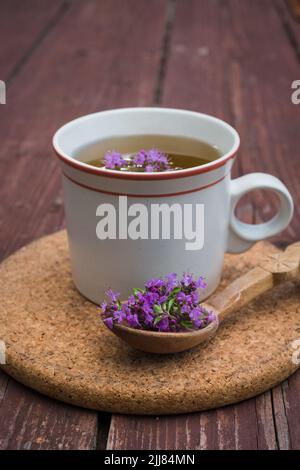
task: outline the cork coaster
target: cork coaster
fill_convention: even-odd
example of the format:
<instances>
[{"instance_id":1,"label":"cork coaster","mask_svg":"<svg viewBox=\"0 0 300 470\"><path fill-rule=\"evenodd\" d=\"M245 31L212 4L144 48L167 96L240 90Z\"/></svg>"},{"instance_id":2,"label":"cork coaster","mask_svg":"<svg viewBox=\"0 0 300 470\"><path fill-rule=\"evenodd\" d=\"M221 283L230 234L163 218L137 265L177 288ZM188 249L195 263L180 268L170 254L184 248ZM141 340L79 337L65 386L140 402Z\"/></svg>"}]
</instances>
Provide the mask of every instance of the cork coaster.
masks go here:
<instances>
[{"instance_id":1,"label":"cork coaster","mask_svg":"<svg viewBox=\"0 0 300 470\"><path fill-rule=\"evenodd\" d=\"M97 307L82 297L74 288L71 278L66 235L63 231L36 241L11 256L0 267L1 302L0 313L0 339L6 342L7 364L1 367L19 381L49 396L84 407L113 412L143 414L158 414L181 413L211 408L239 401L263 392L288 377L298 367L292 361L293 350L291 342L300 338L300 282L293 282L280 286L249 305L221 326L216 337L208 344L183 353L169 356L154 356L133 350L113 335L101 324ZM222 287L252 266L267 252L278 251L271 244L259 243L243 255L226 255Z\"/></svg>"}]
</instances>

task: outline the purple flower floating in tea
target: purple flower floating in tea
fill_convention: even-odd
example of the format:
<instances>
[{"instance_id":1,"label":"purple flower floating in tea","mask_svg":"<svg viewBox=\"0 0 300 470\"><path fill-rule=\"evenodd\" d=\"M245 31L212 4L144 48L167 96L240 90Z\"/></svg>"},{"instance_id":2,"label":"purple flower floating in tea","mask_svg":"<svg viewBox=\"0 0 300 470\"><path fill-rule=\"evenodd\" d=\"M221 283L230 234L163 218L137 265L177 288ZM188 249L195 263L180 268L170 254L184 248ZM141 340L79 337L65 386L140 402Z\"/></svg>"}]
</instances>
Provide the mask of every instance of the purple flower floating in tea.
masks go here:
<instances>
[{"instance_id":1,"label":"purple flower floating in tea","mask_svg":"<svg viewBox=\"0 0 300 470\"><path fill-rule=\"evenodd\" d=\"M125 302L121 303L119 299L119 294L109 289L106 293L110 301L102 303L102 318L107 327L113 328L114 323L122 323L134 328L154 331L167 332L180 332L190 330L203 328L216 319L215 314L204 309L200 303L198 289L206 289L206 284L202 276L195 278L190 274L186 272L180 280L176 273L172 273L163 278L151 279L145 284L144 289L134 288L133 293Z\"/></svg>"},{"instance_id":2,"label":"purple flower floating in tea","mask_svg":"<svg viewBox=\"0 0 300 470\"><path fill-rule=\"evenodd\" d=\"M107 151L104 158L105 168L110 169L118 169L118 170L125 166L127 166L127 162L122 157L121 153L114 151Z\"/></svg>"},{"instance_id":3,"label":"purple flower floating in tea","mask_svg":"<svg viewBox=\"0 0 300 470\"><path fill-rule=\"evenodd\" d=\"M173 170L168 156L164 153L156 149L152 149L148 150L141 150L134 155L123 157L119 152L113 151L109 151L105 153L104 160L104 166L108 169L128 171L153 172L157 172Z\"/></svg>"}]
</instances>

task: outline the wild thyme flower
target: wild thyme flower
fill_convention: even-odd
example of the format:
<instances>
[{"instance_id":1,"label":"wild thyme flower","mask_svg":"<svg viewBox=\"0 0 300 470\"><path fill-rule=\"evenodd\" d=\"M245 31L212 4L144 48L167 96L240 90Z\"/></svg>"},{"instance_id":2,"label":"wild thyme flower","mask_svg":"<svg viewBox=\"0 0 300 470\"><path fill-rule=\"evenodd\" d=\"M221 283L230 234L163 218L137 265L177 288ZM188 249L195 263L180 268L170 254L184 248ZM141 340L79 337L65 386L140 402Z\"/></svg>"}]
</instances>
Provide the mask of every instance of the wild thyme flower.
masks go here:
<instances>
[{"instance_id":1,"label":"wild thyme flower","mask_svg":"<svg viewBox=\"0 0 300 470\"><path fill-rule=\"evenodd\" d=\"M167 155L163 153L156 149L152 149L146 152L146 157L144 165L145 165L145 170L149 172L150 171L163 171L170 170L171 168Z\"/></svg>"},{"instance_id":2,"label":"wild thyme flower","mask_svg":"<svg viewBox=\"0 0 300 470\"><path fill-rule=\"evenodd\" d=\"M141 150L133 157L132 162L133 164L137 166L144 166L144 165L146 161L147 155L145 151L143 150Z\"/></svg>"},{"instance_id":3,"label":"wild thyme flower","mask_svg":"<svg viewBox=\"0 0 300 470\"><path fill-rule=\"evenodd\" d=\"M184 331L203 328L216 319L215 313L206 311L199 302L199 294L198 289L205 289L206 284L202 276L195 278L190 273L184 273L180 280L175 273L170 273L164 278L157 278L148 280L143 289L133 289L133 293L125 302L121 303L119 299L119 294L114 292L110 288L107 292L110 301L102 303L102 317L105 324L111 329L115 323L123 323L133 328L165 332L180 332Z\"/></svg>"},{"instance_id":4,"label":"wild thyme flower","mask_svg":"<svg viewBox=\"0 0 300 470\"><path fill-rule=\"evenodd\" d=\"M128 163L127 161L123 159L122 155L118 152L114 151L107 151L104 157L104 160L105 168L110 169L114 169L119 170L123 167L127 167Z\"/></svg>"},{"instance_id":5,"label":"wild thyme flower","mask_svg":"<svg viewBox=\"0 0 300 470\"><path fill-rule=\"evenodd\" d=\"M109 151L105 153L104 160L104 164L105 168L110 169L127 171L150 172L158 172L165 171L173 169L169 160L168 156L162 152L154 148L149 150L140 150L135 154L130 156L126 156L126 160L119 152L113 151Z\"/></svg>"}]
</instances>

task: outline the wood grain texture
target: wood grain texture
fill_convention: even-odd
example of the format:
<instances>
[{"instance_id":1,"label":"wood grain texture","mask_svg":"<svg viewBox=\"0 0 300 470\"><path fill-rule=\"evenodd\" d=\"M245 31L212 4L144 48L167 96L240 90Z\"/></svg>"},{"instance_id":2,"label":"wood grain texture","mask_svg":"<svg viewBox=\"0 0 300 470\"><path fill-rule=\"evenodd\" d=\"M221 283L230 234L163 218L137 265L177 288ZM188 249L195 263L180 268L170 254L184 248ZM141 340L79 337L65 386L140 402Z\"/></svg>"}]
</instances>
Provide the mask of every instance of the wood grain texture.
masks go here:
<instances>
[{"instance_id":1,"label":"wood grain texture","mask_svg":"<svg viewBox=\"0 0 300 470\"><path fill-rule=\"evenodd\" d=\"M290 443L292 449L300 449L300 405L299 401L300 387L300 376L299 372L293 375L286 381L282 384L282 388L284 404L284 408L287 419Z\"/></svg>"},{"instance_id":2,"label":"wood grain texture","mask_svg":"<svg viewBox=\"0 0 300 470\"><path fill-rule=\"evenodd\" d=\"M241 75L244 81L253 74L254 82L248 93L250 104L249 117L254 124L253 137L253 142L258 142L256 153L251 148L247 149L247 157L243 161L243 171L251 171L251 157L256 159L255 164L257 169L263 171L269 171L276 176L280 177L289 187L296 202L299 198L298 187L295 183L295 177L300 171L299 162L295 150L299 144L299 135L296 129L299 115L299 109L291 103L291 85L294 76L299 74L299 62L289 36L280 17L274 9L265 21L259 22L256 40L262 45L260 57L262 58L261 63L257 63L254 51L250 54L250 59L241 66ZM275 214L276 200L270 192L262 192L253 195L256 209L259 213L262 222ZM286 231L272 240L284 244L298 237L298 224L296 223L298 215L298 208L296 203L296 212L292 223ZM254 18L250 24L251 29L256 28ZM276 44L270 39L273 33L276 38ZM244 140L248 137L246 127ZM250 50L250 30L248 29ZM256 3L256 15L259 7Z\"/></svg>"},{"instance_id":3,"label":"wood grain texture","mask_svg":"<svg viewBox=\"0 0 300 470\"><path fill-rule=\"evenodd\" d=\"M274 2L263 2L267 8L261 8L261 2L253 1L249 9L249 2L230 2L230 15L232 20L235 49L235 55L240 54L234 65L234 76L239 77L240 89L240 99L235 111L237 128L240 132L242 144L241 153L241 162L243 174L254 170L257 171L270 172L287 184L295 201L295 214L292 222L285 232L272 239L276 243L285 244L298 238L299 234L299 226L298 222L300 193L297 181L300 170L300 160L297 156L300 140L298 129L299 113L299 108L291 103L291 84L294 79L299 76L300 66L298 58L292 45L276 8L272 8ZM260 214L262 220L266 220L274 215L277 205L276 198L269 192L258 192L253 194L253 199L256 209Z\"/></svg>"},{"instance_id":4,"label":"wood grain texture","mask_svg":"<svg viewBox=\"0 0 300 470\"><path fill-rule=\"evenodd\" d=\"M33 49L37 47L42 40L45 34L64 12L68 7L68 2L61 0L46 1L34 0L2 0L0 7L0 79L4 80L9 82L26 62L31 54Z\"/></svg>"},{"instance_id":5,"label":"wood grain texture","mask_svg":"<svg viewBox=\"0 0 300 470\"><path fill-rule=\"evenodd\" d=\"M283 383L274 388L271 392L272 396L272 400L274 412L275 429L278 443L278 447L282 450L289 450L291 447L291 443L289 427L288 419L286 411L286 407L285 402L283 395L283 389L287 386L287 382L283 382Z\"/></svg>"},{"instance_id":6,"label":"wood grain texture","mask_svg":"<svg viewBox=\"0 0 300 470\"><path fill-rule=\"evenodd\" d=\"M8 46L1 49L1 61L6 64L5 74L0 79L14 75L9 85L7 105L0 107L0 137L1 141L0 158L1 185L0 190L1 203L0 212L0 255L3 259L14 250L43 234L55 231L64 225L63 205L59 170L51 149L51 138L54 131L64 122L79 115L110 107L151 104L156 83L160 56L160 45L164 27L164 0L145 1L124 0L93 0L64 2L45 0L41 2L27 0L23 2L1 2L0 33L1 40L10 31ZM0 406L1 448L92 448L98 436L98 447L105 447L108 420L103 424L100 416L98 423L96 413L70 407L39 396L21 387L1 373L0 380L0 396L4 396Z\"/></svg>"},{"instance_id":7,"label":"wood grain texture","mask_svg":"<svg viewBox=\"0 0 300 470\"><path fill-rule=\"evenodd\" d=\"M268 391L255 400L247 400L235 406L229 406L225 408L187 415L155 417L127 417L119 415L113 416L108 438L107 449L112 450L137 449L154 450L238 450L277 449L274 425Z\"/></svg>"},{"instance_id":8,"label":"wood grain texture","mask_svg":"<svg viewBox=\"0 0 300 470\"><path fill-rule=\"evenodd\" d=\"M291 47L295 54L298 60L300 60L300 24L292 10L289 6L288 0L275 0L274 5L276 9L286 33L288 39L289 39ZM293 78L297 79L298 77Z\"/></svg>"},{"instance_id":9,"label":"wood grain texture","mask_svg":"<svg viewBox=\"0 0 300 470\"><path fill-rule=\"evenodd\" d=\"M82 410L47 398L32 391L26 388L12 380L10 380L0 403L0 449L29 449L33 450L44 449L66 450L73 449L94 449L96 445L97 425L97 414L91 411Z\"/></svg>"},{"instance_id":10,"label":"wood grain texture","mask_svg":"<svg viewBox=\"0 0 300 470\"><path fill-rule=\"evenodd\" d=\"M9 379L7 375L1 371L0 372L0 405L1 407L1 402L5 394Z\"/></svg>"},{"instance_id":11,"label":"wood grain texture","mask_svg":"<svg viewBox=\"0 0 300 470\"><path fill-rule=\"evenodd\" d=\"M164 105L186 107L210 113L226 119L237 128L241 137L241 146L234 170L236 175L253 171L269 172L281 178L289 187L295 200L300 200L300 194L296 176L300 173L300 160L297 156L300 142L300 136L298 130L299 108L291 103L291 82L299 76L300 68L299 62L273 1L264 0L263 5L261 1L242 2L238 0L190 2L187 9L184 1L178 0L176 17L171 44L171 52L168 64L163 101ZM277 206L276 197L268 192L254 192L249 196L253 206L256 206L264 220L272 216ZM272 240L282 244L291 242L299 237L299 225L297 221L299 210L299 203L296 208L293 222L285 232Z\"/></svg>"}]
</instances>

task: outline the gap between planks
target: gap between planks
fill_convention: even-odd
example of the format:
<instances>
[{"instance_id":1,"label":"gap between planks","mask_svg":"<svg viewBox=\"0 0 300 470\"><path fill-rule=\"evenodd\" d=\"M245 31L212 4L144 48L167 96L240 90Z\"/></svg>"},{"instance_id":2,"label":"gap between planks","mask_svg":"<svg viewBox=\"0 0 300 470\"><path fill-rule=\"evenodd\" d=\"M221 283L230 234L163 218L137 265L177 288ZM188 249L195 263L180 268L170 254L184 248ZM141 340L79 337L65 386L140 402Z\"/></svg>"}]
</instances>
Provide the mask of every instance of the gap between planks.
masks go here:
<instances>
[{"instance_id":1,"label":"gap between planks","mask_svg":"<svg viewBox=\"0 0 300 470\"><path fill-rule=\"evenodd\" d=\"M166 9L164 31L162 39L161 53L157 77L157 82L155 87L154 92L153 104L157 106L161 104L161 98L162 96L168 59L170 51L170 45L174 21L176 10L176 0L167 0Z\"/></svg>"},{"instance_id":2,"label":"gap between planks","mask_svg":"<svg viewBox=\"0 0 300 470\"><path fill-rule=\"evenodd\" d=\"M64 15L70 7L70 1L65 0L59 8L55 15L50 19L38 36L33 42L32 44L16 64L10 73L6 80L7 87L9 87L13 81L20 72L24 66L30 59L33 54L37 48L41 46L44 40L55 26L56 26L59 21L61 21Z\"/></svg>"},{"instance_id":3,"label":"gap between planks","mask_svg":"<svg viewBox=\"0 0 300 470\"><path fill-rule=\"evenodd\" d=\"M285 31L292 48L293 49L298 60L300 63L300 24L296 22L292 16L292 12L288 9L286 0L275 0L274 3L275 8L278 14L283 27ZM298 21L300 21L300 1L297 0L299 5L299 17ZM299 77L295 77L295 79Z\"/></svg>"}]
</instances>

